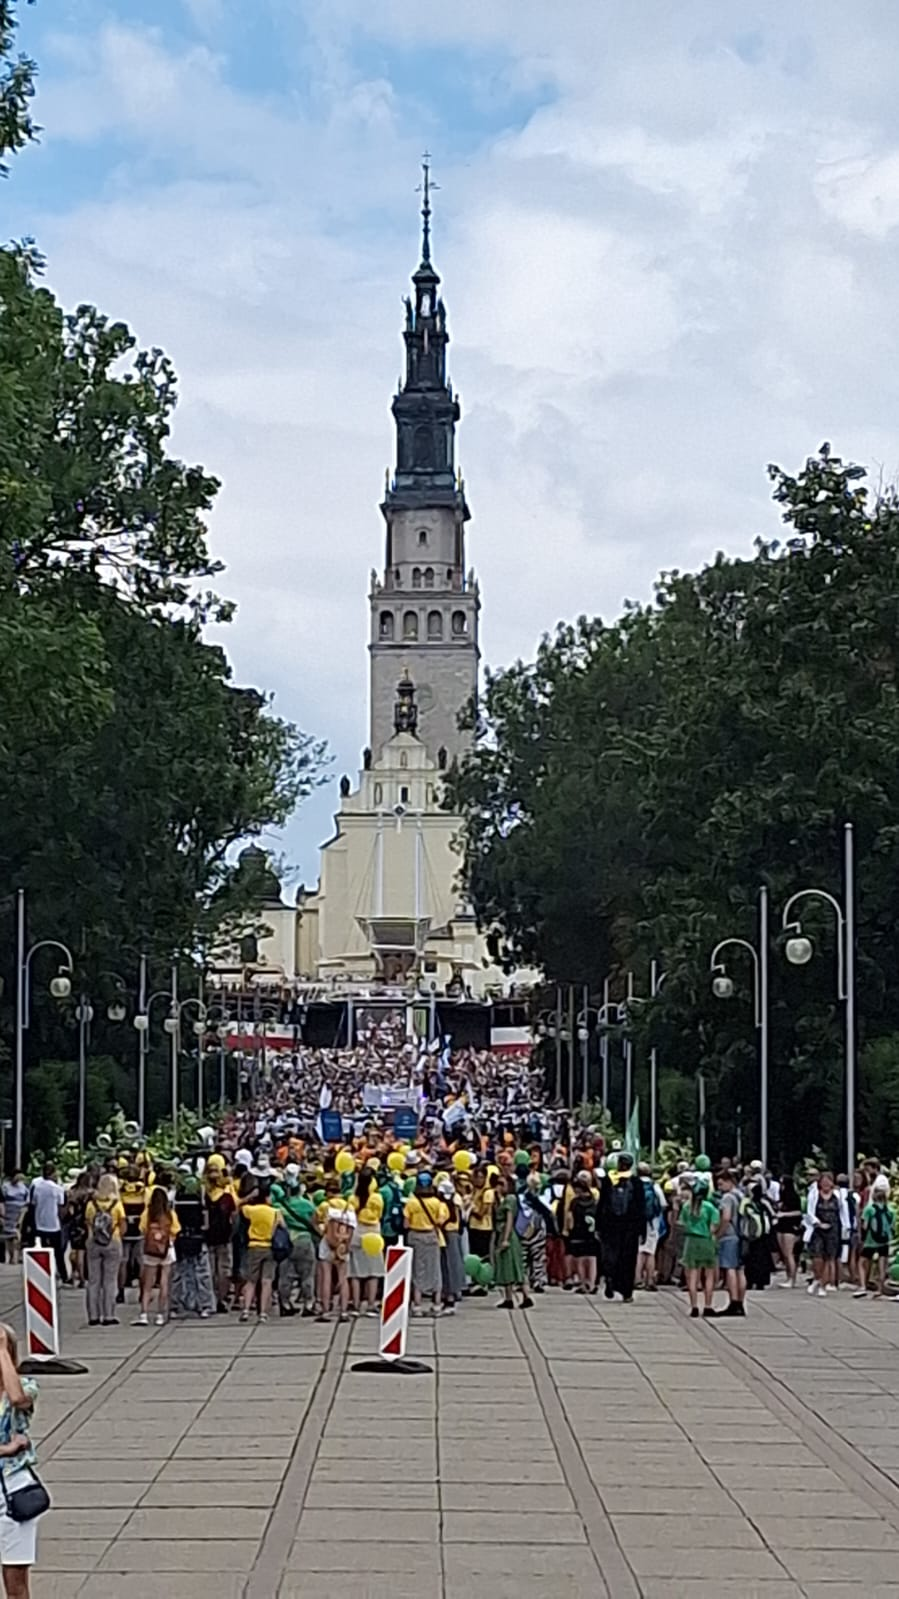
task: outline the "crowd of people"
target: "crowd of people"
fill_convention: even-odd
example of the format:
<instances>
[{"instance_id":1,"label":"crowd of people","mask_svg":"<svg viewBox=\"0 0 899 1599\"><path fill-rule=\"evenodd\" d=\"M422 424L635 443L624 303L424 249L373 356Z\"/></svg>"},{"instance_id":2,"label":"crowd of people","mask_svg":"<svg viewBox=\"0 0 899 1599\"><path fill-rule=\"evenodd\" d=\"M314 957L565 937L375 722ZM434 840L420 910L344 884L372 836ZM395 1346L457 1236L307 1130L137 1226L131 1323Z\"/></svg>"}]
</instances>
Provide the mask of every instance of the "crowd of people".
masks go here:
<instances>
[{"instance_id":1,"label":"crowd of people","mask_svg":"<svg viewBox=\"0 0 899 1599\"><path fill-rule=\"evenodd\" d=\"M794 1285L804 1264L809 1292L821 1298L847 1284L859 1296L884 1293L896 1218L886 1174L872 1161L852 1177L812 1171L801 1189L793 1175L776 1178L760 1163L698 1157L660 1172L544 1102L540 1078L526 1057L419 1044L396 1021L371 1018L350 1049L297 1050L273 1063L256 1098L225 1115L203 1144L166 1163L140 1147L109 1151L64 1186L50 1164L30 1186L19 1172L3 1184L4 1237L13 1249L23 1235L54 1249L60 1282L84 1288L89 1324L112 1326L133 1309L138 1325L184 1316L349 1318L378 1315L386 1245L404 1241L413 1251L413 1314L455 1314L466 1299L499 1289L499 1308L527 1307L550 1288L623 1300L674 1282L685 1287L691 1316L745 1316L747 1290Z\"/></svg>"}]
</instances>

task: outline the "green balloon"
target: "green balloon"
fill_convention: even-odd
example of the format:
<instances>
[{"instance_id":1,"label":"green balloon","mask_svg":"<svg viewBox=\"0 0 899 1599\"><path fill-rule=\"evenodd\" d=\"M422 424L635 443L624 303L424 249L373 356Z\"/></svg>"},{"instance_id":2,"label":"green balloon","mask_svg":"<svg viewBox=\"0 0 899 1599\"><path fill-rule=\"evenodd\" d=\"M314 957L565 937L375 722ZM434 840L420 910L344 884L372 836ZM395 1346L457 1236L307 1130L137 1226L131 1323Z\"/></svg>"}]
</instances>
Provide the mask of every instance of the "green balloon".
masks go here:
<instances>
[{"instance_id":1,"label":"green balloon","mask_svg":"<svg viewBox=\"0 0 899 1599\"><path fill-rule=\"evenodd\" d=\"M711 1162L708 1155L701 1154L696 1157L694 1164L694 1169L698 1171L707 1172L711 1169Z\"/></svg>"},{"instance_id":2,"label":"green balloon","mask_svg":"<svg viewBox=\"0 0 899 1599\"><path fill-rule=\"evenodd\" d=\"M403 1192L405 1196L411 1195L414 1191L416 1183L415 1177L410 1177L405 1180L403 1187Z\"/></svg>"},{"instance_id":3,"label":"green balloon","mask_svg":"<svg viewBox=\"0 0 899 1599\"><path fill-rule=\"evenodd\" d=\"M312 1196L312 1202L317 1206L323 1203L327 1197L324 1189L317 1189Z\"/></svg>"},{"instance_id":4,"label":"green balloon","mask_svg":"<svg viewBox=\"0 0 899 1599\"><path fill-rule=\"evenodd\" d=\"M488 1261L480 1261L478 1267L477 1280L479 1285L485 1287L491 1286L494 1280L494 1268Z\"/></svg>"},{"instance_id":5,"label":"green balloon","mask_svg":"<svg viewBox=\"0 0 899 1599\"><path fill-rule=\"evenodd\" d=\"M474 1281L477 1281L481 1261L480 1257L474 1254L467 1254L464 1260L464 1266L467 1276Z\"/></svg>"}]
</instances>

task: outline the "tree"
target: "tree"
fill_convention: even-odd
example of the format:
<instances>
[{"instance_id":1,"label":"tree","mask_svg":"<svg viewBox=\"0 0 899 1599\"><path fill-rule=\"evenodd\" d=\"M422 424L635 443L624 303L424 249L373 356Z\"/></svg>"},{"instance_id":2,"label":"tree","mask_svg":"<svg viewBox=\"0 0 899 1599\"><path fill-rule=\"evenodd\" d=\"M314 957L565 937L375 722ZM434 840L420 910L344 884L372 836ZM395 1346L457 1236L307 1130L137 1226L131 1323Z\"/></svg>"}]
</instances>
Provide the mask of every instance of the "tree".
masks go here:
<instances>
[{"instance_id":1,"label":"tree","mask_svg":"<svg viewBox=\"0 0 899 1599\"><path fill-rule=\"evenodd\" d=\"M30 101L33 96L36 66L27 56L14 54L15 35L17 28L14 0L0 0L0 179L7 176L7 167L4 163L4 157L19 150L36 137L38 131L30 115Z\"/></svg>"},{"instance_id":2,"label":"tree","mask_svg":"<svg viewBox=\"0 0 899 1599\"><path fill-rule=\"evenodd\" d=\"M757 1091L745 1009L722 1007L708 995L708 953L721 935L751 935L758 884L767 881L776 907L797 887L817 883L838 892L841 823L853 819L859 848L859 952L864 1038L899 1031L899 1001L891 987L899 897L899 777L894 754L899 738L897 683L899 504L890 490L871 497L861 468L841 462L826 445L795 477L771 467L774 494L789 530L785 543L759 543L754 560L717 559L699 574L664 573L649 607L630 607L614 625L584 618L543 642L534 661L489 678L474 752L452 777L448 801L465 822L465 885L483 924L497 927L512 956L541 964L553 979L591 982L616 965L644 970L650 956L661 957L670 977L646 1025L687 1075L701 1066L709 1079L712 1113L732 1122L737 1103L755 1114ZM774 969L774 1132L795 1109L789 1137L838 1146L841 1054L830 961L816 961L802 974ZM833 932L810 910L809 925L831 947Z\"/></svg>"},{"instance_id":3,"label":"tree","mask_svg":"<svg viewBox=\"0 0 899 1599\"><path fill-rule=\"evenodd\" d=\"M173 958L202 954L254 909L252 874L237 869L236 844L282 822L320 777L324 748L273 713L265 693L233 684L225 653L202 638L205 623L228 621L233 606L207 586L223 569L210 553L206 519L219 485L202 467L181 462L168 449L177 389L173 366L159 349L139 350L129 329L86 304L67 314L40 281L44 262L28 241L0 251L0 816L0 964L6 983L0 1016L0 1059L11 1031L14 957L13 888L27 888L31 938L61 938L77 954L77 987L95 995L108 968L133 970L141 950L161 969ZM72 1119L70 1015L36 1007L29 1039L29 1098L39 1089L44 1120ZM28 114L35 66L13 55L15 5L0 0L0 156L21 149L37 132ZM110 1036L121 1051L121 1084L91 1061L87 1105L101 1107L133 1085L133 1041ZM152 1105L159 1074L151 1056L147 1096ZM62 1061L40 1080L40 1060Z\"/></svg>"}]
</instances>

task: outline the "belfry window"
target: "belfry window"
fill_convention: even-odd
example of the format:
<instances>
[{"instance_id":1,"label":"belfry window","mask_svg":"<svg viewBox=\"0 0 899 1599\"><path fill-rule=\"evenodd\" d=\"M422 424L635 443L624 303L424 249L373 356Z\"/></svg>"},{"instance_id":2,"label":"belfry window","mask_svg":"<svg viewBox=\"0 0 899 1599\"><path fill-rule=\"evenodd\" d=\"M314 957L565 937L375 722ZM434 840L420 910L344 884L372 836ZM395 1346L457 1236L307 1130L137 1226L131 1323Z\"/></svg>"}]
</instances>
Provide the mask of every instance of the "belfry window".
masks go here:
<instances>
[{"instance_id":1,"label":"belfry window","mask_svg":"<svg viewBox=\"0 0 899 1599\"><path fill-rule=\"evenodd\" d=\"M466 614L462 611L457 610L452 613L452 632L454 637L464 637L468 632Z\"/></svg>"},{"instance_id":2,"label":"belfry window","mask_svg":"<svg viewBox=\"0 0 899 1599\"><path fill-rule=\"evenodd\" d=\"M433 610L428 613L427 624L427 636L429 640L440 640L443 636L443 620L442 615L439 611Z\"/></svg>"},{"instance_id":3,"label":"belfry window","mask_svg":"<svg viewBox=\"0 0 899 1599\"><path fill-rule=\"evenodd\" d=\"M422 573L420 568L417 567L413 569L412 578L412 583L413 589L420 589L422 585Z\"/></svg>"},{"instance_id":4,"label":"belfry window","mask_svg":"<svg viewBox=\"0 0 899 1599\"><path fill-rule=\"evenodd\" d=\"M403 624L403 639L409 641L416 641L418 638L418 615L413 611L408 611L404 613Z\"/></svg>"},{"instance_id":5,"label":"belfry window","mask_svg":"<svg viewBox=\"0 0 899 1599\"><path fill-rule=\"evenodd\" d=\"M431 589L434 585L434 572L433 568L429 567L425 569L424 576L424 583L426 588Z\"/></svg>"},{"instance_id":6,"label":"belfry window","mask_svg":"<svg viewBox=\"0 0 899 1599\"><path fill-rule=\"evenodd\" d=\"M382 640L392 640L394 637L394 617L392 612L386 611L382 611L380 615L379 630L379 635Z\"/></svg>"},{"instance_id":7,"label":"belfry window","mask_svg":"<svg viewBox=\"0 0 899 1599\"><path fill-rule=\"evenodd\" d=\"M376 783L374 787L374 801L375 805L381 805L383 798L383 789L381 783Z\"/></svg>"},{"instance_id":8,"label":"belfry window","mask_svg":"<svg viewBox=\"0 0 899 1599\"><path fill-rule=\"evenodd\" d=\"M426 529L421 529L418 534L418 543L420 547L426 547L428 543L428 533Z\"/></svg>"}]
</instances>

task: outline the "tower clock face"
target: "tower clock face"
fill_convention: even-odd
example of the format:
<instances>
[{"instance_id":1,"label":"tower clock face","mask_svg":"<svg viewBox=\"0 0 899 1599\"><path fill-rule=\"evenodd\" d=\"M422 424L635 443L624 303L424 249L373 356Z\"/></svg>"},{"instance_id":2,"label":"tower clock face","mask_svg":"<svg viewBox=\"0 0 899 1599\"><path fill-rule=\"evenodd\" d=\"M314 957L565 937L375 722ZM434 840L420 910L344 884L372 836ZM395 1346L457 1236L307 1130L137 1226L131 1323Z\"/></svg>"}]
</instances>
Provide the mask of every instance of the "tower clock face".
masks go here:
<instances>
[{"instance_id":1,"label":"tower clock face","mask_svg":"<svg viewBox=\"0 0 899 1599\"><path fill-rule=\"evenodd\" d=\"M433 708L434 702L434 692L431 686L427 684L422 684L416 687L416 698L420 711L426 712Z\"/></svg>"}]
</instances>

